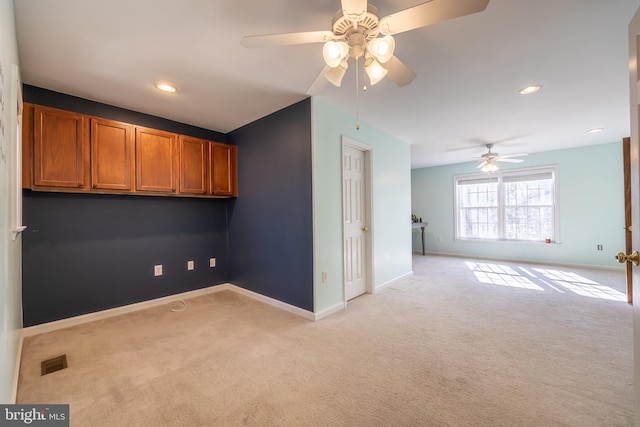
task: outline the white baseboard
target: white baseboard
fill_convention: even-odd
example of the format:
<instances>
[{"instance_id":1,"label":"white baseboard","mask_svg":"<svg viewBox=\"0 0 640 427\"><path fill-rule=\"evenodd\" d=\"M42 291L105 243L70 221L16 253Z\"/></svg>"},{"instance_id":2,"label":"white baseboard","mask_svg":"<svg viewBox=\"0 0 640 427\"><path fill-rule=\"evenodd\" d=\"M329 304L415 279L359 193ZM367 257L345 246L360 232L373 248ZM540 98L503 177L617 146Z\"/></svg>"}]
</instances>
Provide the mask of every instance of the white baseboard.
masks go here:
<instances>
[{"instance_id":1,"label":"white baseboard","mask_svg":"<svg viewBox=\"0 0 640 427\"><path fill-rule=\"evenodd\" d=\"M22 352L24 337L23 331L19 331L20 336L19 338L15 364L14 369L14 374L11 399L9 403L11 404L15 404L17 399L17 392L18 388L19 376L21 361Z\"/></svg>"},{"instance_id":2,"label":"white baseboard","mask_svg":"<svg viewBox=\"0 0 640 427\"><path fill-rule=\"evenodd\" d=\"M408 272L388 281L376 286L376 291L380 290L400 280L413 276L414 272L410 271Z\"/></svg>"},{"instance_id":3,"label":"white baseboard","mask_svg":"<svg viewBox=\"0 0 640 427\"><path fill-rule=\"evenodd\" d=\"M511 258L474 255L443 252L429 252L427 251L425 256L441 256L467 259L472 260L476 259L477 260L498 261L514 263L522 263L531 265L554 266L559 267L580 268L596 270L613 271L624 271L624 265L620 265L608 266L562 262L558 262L543 260L526 260ZM413 255L421 255L421 253L414 252ZM549 245L547 244L541 243L541 245Z\"/></svg>"},{"instance_id":4,"label":"white baseboard","mask_svg":"<svg viewBox=\"0 0 640 427\"><path fill-rule=\"evenodd\" d=\"M313 320L317 321L327 317L333 314L346 308L346 303L344 302L340 302L331 307L328 308L316 313L314 313L314 318Z\"/></svg>"},{"instance_id":5,"label":"white baseboard","mask_svg":"<svg viewBox=\"0 0 640 427\"><path fill-rule=\"evenodd\" d=\"M61 329L81 324L104 319L149 308L164 305L184 299L192 298L225 290L230 290L246 296L253 299L273 306L283 310L297 315L309 320L318 320L316 314L292 305L257 293L237 286L230 283L226 283L196 290L168 296L96 312L32 326L23 329L21 338Z\"/></svg>"},{"instance_id":6,"label":"white baseboard","mask_svg":"<svg viewBox=\"0 0 640 427\"><path fill-rule=\"evenodd\" d=\"M297 315L310 320L315 320L315 314L311 312L281 301L263 295L234 285L229 285L233 287L233 291L249 297L256 300L273 306L283 310Z\"/></svg>"}]
</instances>

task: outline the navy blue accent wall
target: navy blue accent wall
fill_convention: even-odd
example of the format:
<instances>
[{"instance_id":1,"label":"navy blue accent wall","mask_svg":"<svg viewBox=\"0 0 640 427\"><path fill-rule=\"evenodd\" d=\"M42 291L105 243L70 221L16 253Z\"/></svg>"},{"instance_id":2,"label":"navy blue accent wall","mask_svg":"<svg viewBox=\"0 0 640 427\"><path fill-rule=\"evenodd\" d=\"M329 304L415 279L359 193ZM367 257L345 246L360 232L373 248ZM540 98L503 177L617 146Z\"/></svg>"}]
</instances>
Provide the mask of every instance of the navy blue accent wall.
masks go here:
<instances>
[{"instance_id":1,"label":"navy blue accent wall","mask_svg":"<svg viewBox=\"0 0 640 427\"><path fill-rule=\"evenodd\" d=\"M23 234L23 313L25 326L29 326L129 304L227 282L227 261L226 200L218 200L141 196L126 196L33 192L25 190L23 200L23 218L28 227ZM155 264L163 264L163 276L154 277L152 269ZM187 260L194 260L196 269L187 272ZM209 268L209 257L216 257L217 268Z\"/></svg>"},{"instance_id":2,"label":"navy blue accent wall","mask_svg":"<svg viewBox=\"0 0 640 427\"><path fill-rule=\"evenodd\" d=\"M84 99L24 84L23 89L23 100L27 102L99 117L157 129L220 142L228 142L225 134L165 119Z\"/></svg>"},{"instance_id":3,"label":"navy blue accent wall","mask_svg":"<svg viewBox=\"0 0 640 427\"><path fill-rule=\"evenodd\" d=\"M229 202L229 257L230 280L233 284L313 312L312 158L311 131L311 99L306 99L227 134L230 142L238 146L239 170L239 198Z\"/></svg>"},{"instance_id":4,"label":"navy blue accent wall","mask_svg":"<svg viewBox=\"0 0 640 427\"><path fill-rule=\"evenodd\" d=\"M33 192L26 189L23 193L23 218L28 228L23 234L23 307L24 325L29 326L228 282L228 244L227 219L228 199L201 199L128 195L110 195ZM219 141L226 141L226 136L218 133L29 86L24 86L24 101ZM154 264L163 264L164 276L153 277ZM187 271L186 260L195 260L195 270ZM216 257L217 267L209 268L209 257Z\"/></svg>"}]
</instances>

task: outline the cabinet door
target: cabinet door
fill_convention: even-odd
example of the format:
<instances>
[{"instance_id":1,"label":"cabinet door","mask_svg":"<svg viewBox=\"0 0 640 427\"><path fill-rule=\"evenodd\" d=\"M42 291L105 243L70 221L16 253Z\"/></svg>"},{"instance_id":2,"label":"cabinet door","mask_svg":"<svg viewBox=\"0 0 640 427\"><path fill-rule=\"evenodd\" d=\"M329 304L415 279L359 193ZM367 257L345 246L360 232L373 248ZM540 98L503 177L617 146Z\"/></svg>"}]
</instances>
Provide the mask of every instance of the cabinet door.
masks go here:
<instances>
[{"instance_id":1,"label":"cabinet door","mask_svg":"<svg viewBox=\"0 0 640 427\"><path fill-rule=\"evenodd\" d=\"M133 145L132 126L128 124L119 122L93 118L91 122L91 180L93 189L121 190L126 191L131 190L132 160L132 151Z\"/></svg>"},{"instance_id":2,"label":"cabinet door","mask_svg":"<svg viewBox=\"0 0 640 427\"><path fill-rule=\"evenodd\" d=\"M142 127L136 127L135 145L136 157L136 190L141 191L168 193L175 193L177 177L176 172L177 165L176 146L176 134Z\"/></svg>"},{"instance_id":3,"label":"cabinet door","mask_svg":"<svg viewBox=\"0 0 640 427\"><path fill-rule=\"evenodd\" d=\"M34 186L73 188L82 188L84 183L84 146L85 142L84 117L80 114L39 106L34 106L33 152L33 182Z\"/></svg>"},{"instance_id":4,"label":"cabinet door","mask_svg":"<svg viewBox=\"0 0 640 427\"><path fill-rule=\"evenodd\" d=\"M179 185L180 193L191 194L207 194L207 176L208 154L208 146L209 142L201 139L184 136L180 136L179 140L180 154L180 176Z\"/></svg>"},{"instance_id":5,"label":"cabinet door","mask_svg":"<svg viewBox=\"0 0 640 427\"><path fill-rule=\"evenodd\" d=\"M218 143L210 143L210 193L214 195L227 196L237 196L237 146Z\"/></svg>"}]
</instances>

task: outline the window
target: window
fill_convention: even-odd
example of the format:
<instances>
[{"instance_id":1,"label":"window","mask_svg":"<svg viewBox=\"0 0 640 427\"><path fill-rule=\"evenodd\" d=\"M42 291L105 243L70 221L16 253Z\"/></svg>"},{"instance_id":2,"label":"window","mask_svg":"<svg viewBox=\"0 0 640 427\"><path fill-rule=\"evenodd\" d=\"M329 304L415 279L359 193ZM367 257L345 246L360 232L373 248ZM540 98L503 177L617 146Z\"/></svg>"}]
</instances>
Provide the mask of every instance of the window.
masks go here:
<instances>
[{"instance_id":1,"label":"window","mask_svg":"<svg viewBox=\"0 0 640 427\"><path fill-rule=\"evenodd\" d=\"M555 241L557 234L556 171L554 167L522 170L496 171L490 175L469 175L455 177L456 207L456 239L508 240L513 241Z\"/></svg>"}]
</instances>

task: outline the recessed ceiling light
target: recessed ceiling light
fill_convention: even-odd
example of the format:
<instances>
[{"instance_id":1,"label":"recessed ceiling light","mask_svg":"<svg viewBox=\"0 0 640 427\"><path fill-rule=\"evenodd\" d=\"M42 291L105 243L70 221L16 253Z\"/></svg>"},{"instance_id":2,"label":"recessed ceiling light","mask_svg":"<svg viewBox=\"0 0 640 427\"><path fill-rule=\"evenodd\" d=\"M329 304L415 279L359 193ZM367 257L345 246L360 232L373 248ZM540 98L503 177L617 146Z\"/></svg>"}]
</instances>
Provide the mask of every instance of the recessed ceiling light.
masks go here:
<instances>
[{"instance_id":1,"label":"recessed ceiling light","mask_svg":"<svg viewBox=\"0 0 640 427\"><path fill-rule=\"evenodd\" d=\"M522 88L519 92L520 94L525 95L534 93L540 90L541 88L541 86L537 85L532 85Z\"/></svg>"},{"instance_id":2,"label":"recessed ceiling light","mask_svg":"<svg viewBox=\"0 0 640 427\"><path fill-rule=\"evenodd\" d=\"M601 128L593 128L588 130L587 129L587 133L596 133L601 132L605 129Z\"/></svg>"},{"instance_id":3,"label":"recessed ceiling light","mask_svg":"<svg viewBox=\"0 0 640 427\"><path fill-rule=\"evenodd\" d=\"M159 90L170 93L172 93L176 92L176 88L170 84L164 83L158 83L156 86Z\"/></svg>"}]
</instances>

